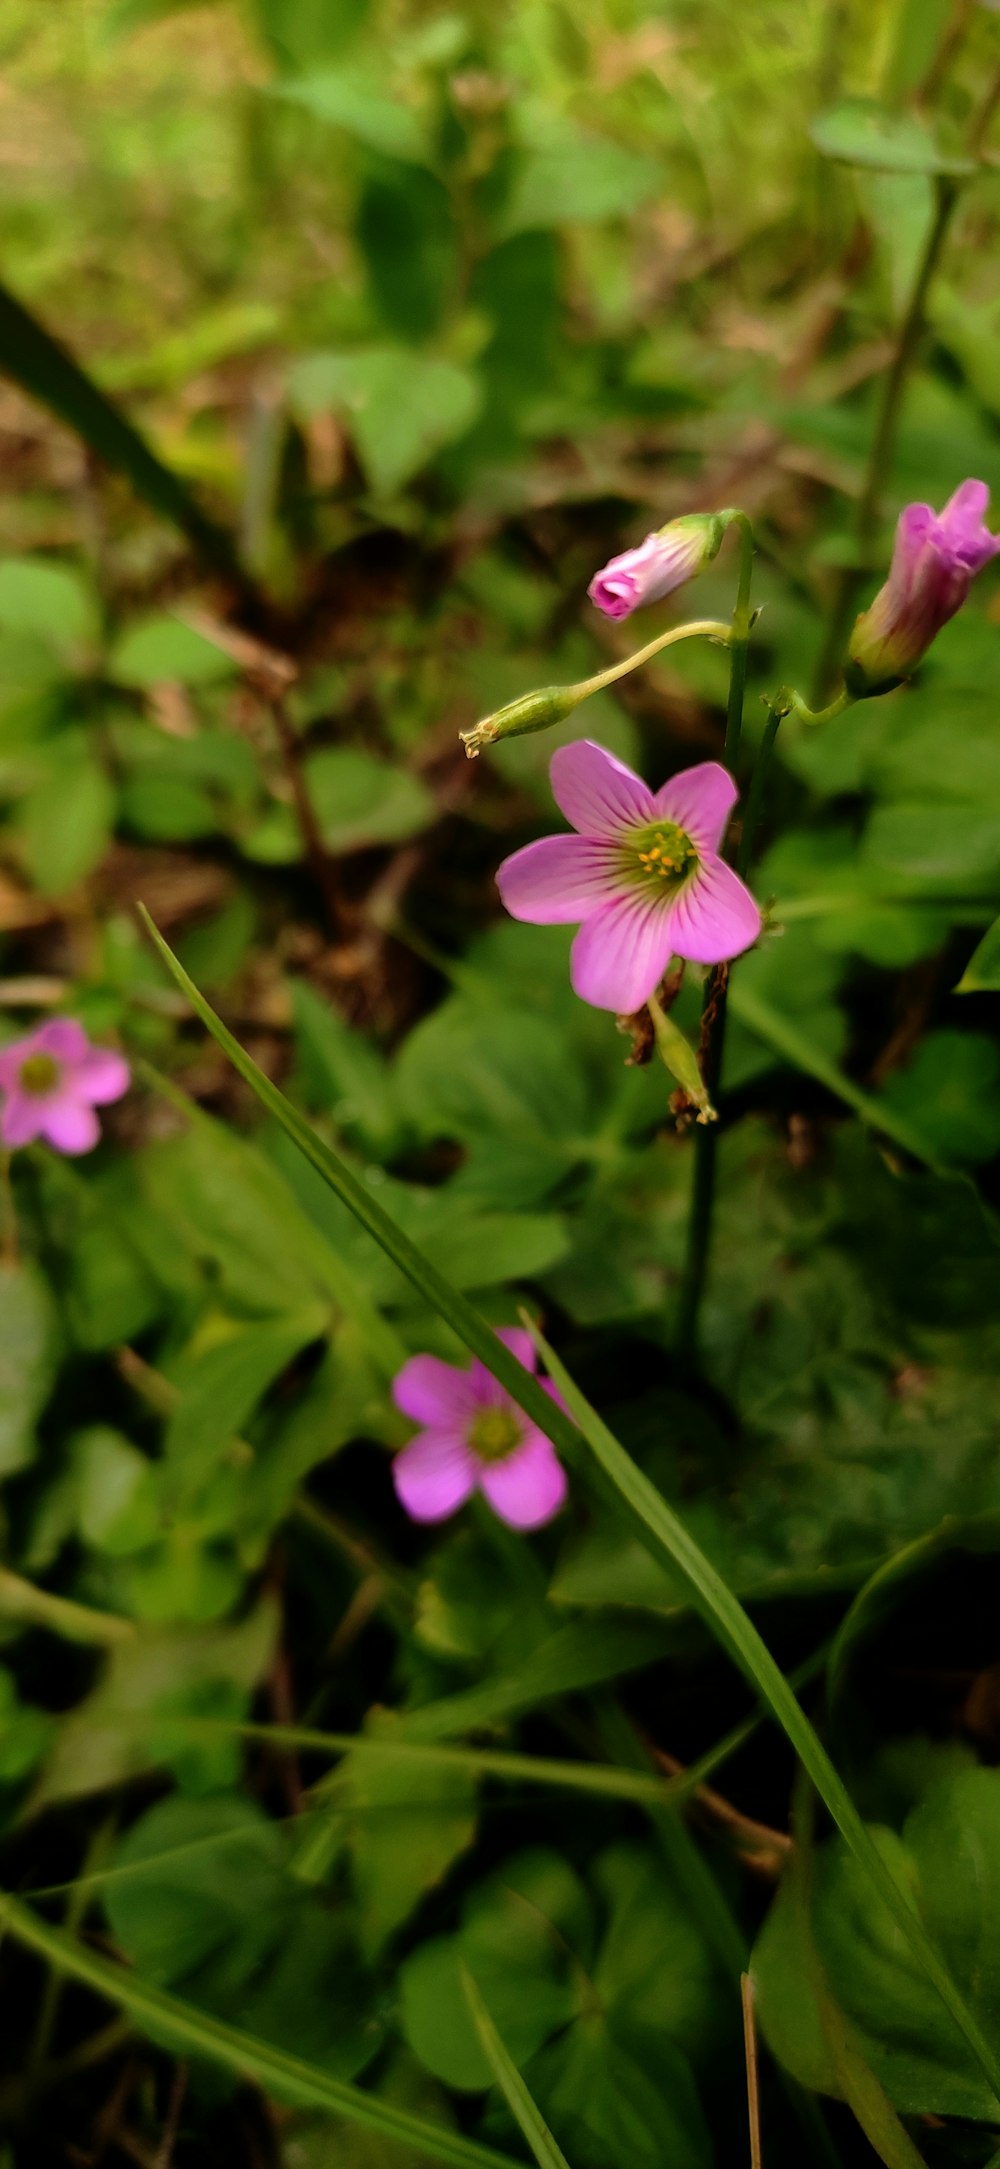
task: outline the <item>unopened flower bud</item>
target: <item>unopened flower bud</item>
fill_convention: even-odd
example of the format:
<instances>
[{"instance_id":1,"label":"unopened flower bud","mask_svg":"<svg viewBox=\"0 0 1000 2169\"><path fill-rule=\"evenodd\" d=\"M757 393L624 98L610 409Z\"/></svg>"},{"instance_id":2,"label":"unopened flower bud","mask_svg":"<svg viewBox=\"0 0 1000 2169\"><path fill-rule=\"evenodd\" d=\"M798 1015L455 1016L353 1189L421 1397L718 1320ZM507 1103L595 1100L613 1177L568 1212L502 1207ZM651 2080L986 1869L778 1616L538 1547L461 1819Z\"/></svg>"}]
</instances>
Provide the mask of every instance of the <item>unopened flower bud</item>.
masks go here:
<instances>
[{"instance_id":1,"label":"unopened flower bud","mask_svg":"<svg viewBox=\"0 0 1000 2169\"><path fill-rule=\"evenodd\" d=\"M964 603L975 575L1000 551L1000 536L991 534L983 523L990 492L983 482L969 478L955 492L939 516L928 504L909 504L899 517L889 577L867 611L858 616L851 638L844 676L849 691L856 699L889 691L914 671L940 630Z\"/></svg>"},{"instance_id":2,"label":"unopened flower bud","mask_svg":"<svg viewBox=\"0 0 1000 2169\"><path fill-rule=\"evenodd\" d=\"M698 514L680 516L646 538L637 548L619 554L595 575L587 590L591 600L609 617L622 620L637 608L660 599L700 573L717 556L727 524L724 514Z\"/></svg>"},{"instance_id":3,"label":"unopened flower bud","mask_svg":"<svg viewBox=\"0 0 1000 2169\"><path fill-rule=\"evenodd\" d=\"M472 759L499 740L548 728L565 719L586 695L590 688L587 683L580 685L545 687L526 694L502 707L476 724L473 729L459 733L468 758Z\"/></svg>"}]
</instances>

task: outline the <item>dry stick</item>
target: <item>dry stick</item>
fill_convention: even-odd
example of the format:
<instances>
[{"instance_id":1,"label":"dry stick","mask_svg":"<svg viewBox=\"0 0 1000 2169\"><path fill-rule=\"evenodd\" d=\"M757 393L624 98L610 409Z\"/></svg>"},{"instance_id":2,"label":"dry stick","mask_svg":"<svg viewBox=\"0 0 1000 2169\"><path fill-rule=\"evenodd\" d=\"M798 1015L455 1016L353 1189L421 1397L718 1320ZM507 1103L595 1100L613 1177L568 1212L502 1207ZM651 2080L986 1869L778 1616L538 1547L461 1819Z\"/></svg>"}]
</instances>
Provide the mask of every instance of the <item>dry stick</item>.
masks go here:
<instances>
[{"instance_id":1,"label":"dry stick","mask_svg":"<svg viewBox=\"0 0 1000 2169\"><path fill-rule=\"evenodd\" d=\"M189 2077L189 2065L185 2060L176 2065L162 2136L154 2158L154 2169L170 2169Z\"/></svg>"},{"instance_id":2,"label":"dry stick","mask_svg":"<svg viewBox=\"0 0 1000 2169\"><path fill-rule=\"evenodd\" d=\"M741 1977L741 1998L747 2082L751 2169L762 2169L757 2040L753 1983L749 1975L744 1972Z\"/></svg>"},{"instance_id":3,"label":"dry stick","mask_svg":"<svg viewBox=\"0 0 1000 2169\"><path fill-rule=\"evenodd\" d=\"M267 699L310 870L324 901L330 932L336 934L341 916L341 899L334 865L326 846L302 768L298 736L289 720L283 694L270 691Z\"/></svg>"}]
</instances>

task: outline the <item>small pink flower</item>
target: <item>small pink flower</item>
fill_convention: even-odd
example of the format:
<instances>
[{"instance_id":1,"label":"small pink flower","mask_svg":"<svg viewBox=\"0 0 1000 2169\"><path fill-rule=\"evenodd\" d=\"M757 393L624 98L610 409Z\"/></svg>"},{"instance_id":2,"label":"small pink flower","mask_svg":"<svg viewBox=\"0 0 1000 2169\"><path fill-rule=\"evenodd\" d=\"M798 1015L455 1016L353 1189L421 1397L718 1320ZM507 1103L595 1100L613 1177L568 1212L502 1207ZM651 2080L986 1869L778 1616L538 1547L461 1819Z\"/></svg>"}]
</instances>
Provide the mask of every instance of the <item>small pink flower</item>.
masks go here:
<instances>
[{"instance_id":1,"label":"small pink flower","mask_svg":"<svg viewBox=\"0 0 1000 2169\"><path fill-rule=\"evenodd\" d=\"M641 545L615 556L591 581L587 593L597 607L612 619L623 619L638 607L659 600L699 573L717 554L724 531L724 522L716 515L696 514L681 516L645 538Z\"/></svg>"},{"instance_id":2,"label":"small pink flower","mask_svg":"<svg viewBox=\"0 0 1000 2169\"><path fill-rule=\"evenodd\" d=\"M1000 550L1000 535L992 535L983 523L990 492L983 482L969 478L954 493L939 516L928 504L914 503L904 508L898 523L889 577L867 611L858 617L850 641L845 676L849 690L860 697L890 689L913 671L938 633L964 603L974 578Z\"/></svg>"},{"instance_id":3,"label":"small pink flower","mask_svg":"<svg viewBox=\"0 0 1000 2169\"><path fill-rule=\"evenodd\" d=\"M0 1143L9 1148L22 1146L42 1137L64 1154L77 1155L91 1150L98 1141L101 1129L93 1108L119 1099L128 1090L131 1071L121 1055L90 1043L82 1026L73 1019L53 1019L23 1038L0 1049Z\"/></svg>"},{"instance_id":4,"label":"small pink flower","mask_svg":"<svg viewBox=\"0 0 1000 2169\"><path fill-rule=\"evenodd\" d=\"M750 946L760 933L761 915L749 890L718 854L737 791L726 769L711 761L679 773L654 793L640 778L598 744L583 739L555 751L549 772L556 803L578 834L546 837L521 849L503 862L496 877L503 903L513 917L535 924L582 922L570 955L573 989L587 1002L622 1014L641 1008L666 973L672 956L711 965L736 956Z\"/></svg>"},{"instance_id":5,"label":"small pink flower","mask_svg":"<svg viewBox=\"0 0 1000 2169\"><path fill-rule=\"evenodd\" d=\"M409 1359L394 1381L393 1397L398 1408L423 1428L396 1456L392 1472L399 1501L414 1522L433 1523L451 1516L478 1488L502 1520L517 1529L532 1530L552 1519L566 1501L566 1475L549 1440L527 1417L479 1360L462 1369L426 1353ZM530 1334L520 1329L502 1329L497 1335L526 1370L534 1372L536 1359ZM552 1383L542 1380L543 1390L562 1407L562 1400Z\"/></svg>"}]
</instances>

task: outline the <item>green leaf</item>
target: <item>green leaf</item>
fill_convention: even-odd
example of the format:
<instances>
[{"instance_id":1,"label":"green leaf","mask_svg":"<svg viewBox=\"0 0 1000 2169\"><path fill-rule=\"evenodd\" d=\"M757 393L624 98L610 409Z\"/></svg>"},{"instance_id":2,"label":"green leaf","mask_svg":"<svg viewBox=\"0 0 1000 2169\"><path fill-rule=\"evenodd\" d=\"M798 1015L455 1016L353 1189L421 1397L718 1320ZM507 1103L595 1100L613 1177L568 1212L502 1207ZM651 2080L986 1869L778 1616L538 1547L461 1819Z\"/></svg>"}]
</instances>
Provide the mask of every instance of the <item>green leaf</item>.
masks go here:
<instances>
[{"instance_id":1,"label":"green leaf","mask_svg":"<svg viewBox=\"0 0 1000 2169\"><path fill-rule=\"evenodd\" d=\"M833 1997L857 2035L862 2054L895 2106L904 2114L960 2116L995 2122L997 2102L958 2027L941 2006L898 1923L872 1895L869 1881L838 1839L817 1850L809 1916L818 1954ZM1000 1773L974 1768L959 1772L932 1786L924 1800L907 1818L902 1836L874 1826L871 1834L897 1885L908 1888L928 1930L939 1944L979 2023L991 2024L997 2007L1000 1888ZM802 1963L801 1932L791 1891L783 1886L758 1942L753 1965L765 2033L784 2063L802 2082L832 2094L844 2091Z\"/></svg>"},{"instance_id":2,"label":"green leaf","mask_svg":"<svg viewBox=\"0 0 1000 2169\"><path fill-rule=\"evenodd\" d=\"M346 354L318 353L296 364L289 379L289 397L294 410L308 419L320 412L338 412L354 437L368 480L378 495L390 495L404 486L446 445L464 435L478 414L482 394L476 378L467 370L437 358L398 348L371 348Z\"/></svg>"},{"instance_id":3,"label":"green leaf","mask_svg":"<svg viewBox=\"0 0 1000 2169\"><path fill-rule=\"evenodd\" d=\"M13 826L34 885L45 895L60 897L97 869L110 840L117 803L117 793L102 764L87 752L83 743L61 749L44 778L20 801Z\"/></svg>"},{"instance_id":4,"label":"green leaf","mask_svg":"<svg viewBox=\"0 0 1000 2169\"><path fill-rule=\"evenodd\" d=\"M329 1320L325 1304L317 1303L298 1317L255 1322L249 1326L227 1321L220 1326L220 1337L186 1353L170 1374L179 1396L166 1430L164 1449L175 1477L179 1474L188 1484L226 1453L234 1435L242 1430L262 1397L305 1345L321 1336Z\"/></svg>"},{"instance_id":5,"label":"green leaf","mask_svg":"<svg viewBox=\"0 0 1000 2169\"><path fill-rule=\"evenodd\" d=\"M109 675L122 685L144 690L169 680L193 687L220 683L235 676L235 666L229 656L181 618L157 612L130 625L113 645L108 663Z\"/></svg>"},{"instance_id":6,"label":"green leaf","mask_svg":"<svg viewBox=\"0 0 1000 2169\"><path fill-rule=\"evenodd\" d=\"M403 1126L392 1078L385 1060L368 1036L350 1026L334 1005L321 999L304 980L295 980L290 987L299 1067L308 1102L330 1115L338 1130L360 1141L362 1148L381 1162L392 1158L401 1141Z\"/></svg>"},{"instance_id":7,"label":"green leaf","mask_svg":"<svg viewBox=\"0 0 1000 2169\"><path fill-rule=\"evenodd\" d=\"M539 1846L516 1855L474 1890L465 1905L459 1934L426 1941L405 1960L400 1972L403 2030L412 2049L431 2073L459 2091L479 2091L490 2084L493 2072L469 2010L462 1983L462 1965L470 1967L516 2064L520 2065L578 2008L579 1988L571 1975L565 1935L590 1920L586 1897L571 1870L554 1854Z\"/></svg>"},{"instance_id":8,"label":"green leaf","mask_svg":"<svg viewBox=\"0 0 1000 2169\"><path fill-rule=\"evenodd\" d=\"M265 1600L236 1625L146 1629L113 1647L98 1685L61 1720L51 1754L32 1801L33 1809L81 1797L133 1779L176 1757L178 1730L190 1756L191 1740L180 1722L186 1710L205 1716L207 1691L234 1690L241 1709L272 1663L278 1626L274 1605ZM207 1750L217 1764L222 1744L223 1782L231 1781L232 1741L209 1741Z\"/></svg>"},{"instance_id":9,"label":"green leaf","mask_svg":"<svg viewBox=\"0 0 1000 2169\"><path fill-rule=\"evenodd\" d=\"M844 1785L788 1683L746 1613L675 1514L600 1419L534 1327L535 1342L602 1469L654 1551L678 1570L708 1625L775 1714L855 1857L885 1902L946 2009L967 2040L1000 2105L1000 2062L872 1841ZM552 1442L573 1455L576 1439L573 1427L461 1296L383 1213L346 1166L321 1141L245 1053L194 986L146 915L146 922L158 950L213 1036L304 1153L432 1304Z\"/></svg>"},{"instance_id":10,"label":"green leaf","mask_svg":"<svg viewBox=\"0 0 1000 2169\"><path fill-rule=\"evenodd\" d=\"M923 1040L905 1069L892 1072L883 1089L883 1101L914 1125L943 1161L959 1163L990 1160L1000 1148L1000 1052L993 1041L981 1034L945 1029L932 1032Z\"/></svg>"},{"instance_id":11,"label":"green leaf","mask_svg":"<svg viewBox=\"0 0 1000 2169\"><path fill-rule=\"evenodd\" d=\"M929 130L911 114L891 111L867 99L847 99L818 117L808 129L814 144L824 155L838 162L887 172L959 175L975 171L973 161L940 152Z\"/></svg>"},{"instance_id":12,"label":"green leaf","mask_svg":"<svg viewBox=\"0 0 1000 2169\"><path fill-rule=\"evenodd\" d=\"M274 2046L142 1981L134 1974L110 1963L45 1922L18 1900L5 1896L0 1902L0 1917L14 1938L46 1959L58 1972L78 1980L125 2011L141 2030L170 2043L180 2054L204 2057L243 2079L249 2073L263 2089L283 2101L326 2110L451 2165L451 2169L521 2169L512 2158L429 2122L374 2094L355 2088L286 2050Z\"/></svg>"},{"instance_id":13,"label":"green leaf","mask_svg":"<svg viewBox=\"0 0 1000 2169\"><path fill-rule=\"evenodd\" d=\"M370 12L371 0L253 0L253 9L263 34L279 62L286 67L307 70L335 58L364 25Z\"/></svg>"},{"instance_id":14,"label":"green leaf","mask_svg":"<svg viewBox=\"0 0 1000 2169\"><path fill-rule=\"evenodd\" d=\"M354 1889L360 1911L362 1948L369 1961L375 1958L390 1935L406 1921L425 1892L441 1881L457 1857L473 1843L476 1827L476 1785L469 1770L445 1765L420 1771L414 1784L414 1768L406 1754L393 1750L390 1730L383 1719L378 1738L355 1757L348 1758L338 1774L336 1794L338 1809L346 1810L348 1819L345 1837L351 1857Z\"/></svg>"},{"instance_id":15,"label":"green leaf","mask_svg":"<svg viewBox=\"0 0 1000 2169\"><path fill-rule=\"evenodd\" d=\"M74 1435L71 1447L70 1485L76 1524L86 1544L111 1556L126 1555L152 1542L159 1531L159 1518L154 1471L149 1459L127 1439L107 1425L92 1425Z\"/></svg>"},{"instance_id":16,"label":"green leaf","mask_svg":"<svg viewBox=\"0 0 1000 2169\"><path fill-rule=\"evenodd\" d=\"M33 1456L35 1424L55 1379L57 1364L56 1310L46 1281L36 1265L26 1263L0 1265L0 1476L8 1476L27 1464Z\"/></svg>"},{"instance_id":17,"label":"green leaf","mask_svg":"<svg viewBox=\"0 0 1000 2169\"><path fill-rule=\"evenodd\" d=\"M39 557L6 557L0 560L0 627L6 633L33 635L58 652L75 660L95 641L97 634L97 613L93 597L80 573L72 566Z\"/></svg>"},{"instance_id":18,"label":"green leaf","mask_svg":"<svg viewBox=\"0 0 1000 2169\"><path fill-rule=\"evenodd\" d=\"M0 369L62 420L103 462L125 474L140 497L185 534L204 560L245 583L230 537L202 511L179 478L159 460L145 441L67 351L7 289L0 287Z\"/></svg>"},{"instance_id":19,"label":"green leaf","mask_svg":"<svg viewBox=\"0 0 1000 2169\"><path fill-rule=\"evenodd\" d=\"M601 137L578 130L549 146L539 147L523 154L502 225L506 237L532 229L561 225L565 221L593 222L609 218L629 218L641 204L657 194L663 184L663 171L656 160Z\"/></svg>"},{"instance_id":20,"label":"green leaf","mask_svg":"<svg viewBox=\"0 0 1000 2169\"><path fill-rule=\"evenodd\" d=\"M427 786L417 777L354 747L327 748L309 756L303 764L306 783L327 847L337 853L383 843L403 841L417 833L435 818L434 800Z\"/></svg>"},{"instance_id":21,"label":"green leaf","mask_svg":"<svg viewBox=\"0 0 1000 2169\"><path fill-rule=\"evenodd\" d=\"M392 158L422 166L427 161L427 149L424 131L416 114L385 91L383 78L373 69L345 65L272 85L272 94L294 102L364 146Z\"/></svg>"},{"instance_id":22,"label":"green leaf","mask_svg":"<svg viewBox=\"0 0 1000 2169\"><path fill-rule=\"evenodd\" d=\"M505 2045L472 1974L463 1960L459 1969L461 1986L484 2055L508 2106L541 2169L568 2169L568 2165L551 2132L546 2124Z\"/></svg>"},{"instance_id":23,"label":"green leaf","mask_svg":"<svg viewBox=\"0 0 1000 2169\"><path fill-rule=\"evenodd\" d=\"M959 993L963 993L1000 990L1000 917L987 931L975 949L955 990Z\"/></svg>"}]
</instances>

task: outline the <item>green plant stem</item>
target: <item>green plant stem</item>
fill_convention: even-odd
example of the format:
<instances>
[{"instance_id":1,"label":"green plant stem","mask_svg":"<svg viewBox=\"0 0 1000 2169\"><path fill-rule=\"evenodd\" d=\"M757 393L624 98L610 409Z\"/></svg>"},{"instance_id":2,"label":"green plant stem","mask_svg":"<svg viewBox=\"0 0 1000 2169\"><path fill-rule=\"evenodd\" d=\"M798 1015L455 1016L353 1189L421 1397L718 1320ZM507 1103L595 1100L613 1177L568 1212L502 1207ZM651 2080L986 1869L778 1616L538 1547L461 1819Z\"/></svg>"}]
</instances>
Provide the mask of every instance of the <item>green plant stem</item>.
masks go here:
<instances>
[{"instance_id":1,"label":"green plant stem","mask_svg":"<svg viewBox=\"0 0 1000 2169\"><path fill-rule=\"evenodd\" d=\"M504 2099L540 2169L569 2169L567 2162L525 2083L494 2022L473 1975L463 1960L459 1962L459 1978L464 1998L483 2054Z\"/></svg>"},{"instance_id":2,"label":"green plant stem","mask_svg":"<svg viewBox=\"0 0 1000 2169\"><path fill-rule=\"evenodd\" d=\"M768 701L768 719L758 748L748 794L737 855L736 869L741 878L745 878L749 868L754 842L762 811L777 733L785 712L779 704Z\"/></svg>"},{"instance_id":3,"label":"green plant stem","mask_svg":"<svg viewBox=\"0 0 1000 2169\"><path fill-rule=\"evenodd\" d=\"M678 1303L676 1331L676 1350L684 1362L694 1364L697 1351L699 1318L709 1262L717 1166L717 1128L713 1122L698 1126L694 1152L694 1165L684 1265ZM730 672L724 756L727 767L733 772L740 749L747 668L754 545L752 525L741 511L731 516L740 533L740 560L737 597L732 620L730 646ZM724 1053L728 965L714 968L706 981L702 1017L702 1073L708 1106L715 1107Z\"/></svg>"},{"instance_id":4,"label":"green plant stem","mask_svg":"<svg viewBox=\"0 0 1000 2169\"><path fill-rule=\"evenodd\" d=\"M48 1629L63 1639L90 1646L111 1647L134 1638L136 1630L132 1620L83 1606L44 1590L9 1569L0 1567L0 1618Z\"/></svg>"},{"instance_id":5,"label":"green plant stem","mask_svg":"<svg viewBox=\"0 0 1000 2169\"><path fill-rule=\"evenodd\" d=\"M858 563L846 568L838 584L814 683L814 699L822 702L840 664L859 593L871 571L872 546L877 534L883 497L889 473L907 382L923 334L927 296L960 194L960 184L954 176L937 175L935 210L883 391L862 489L857 503L854 526Z\"/></svg>"}]
</instances>

